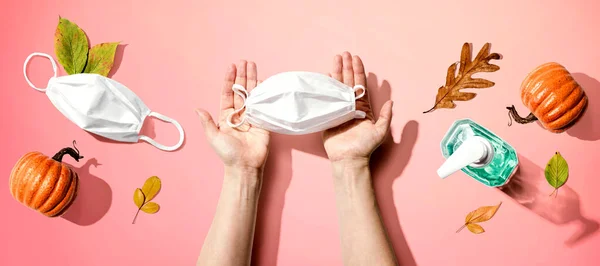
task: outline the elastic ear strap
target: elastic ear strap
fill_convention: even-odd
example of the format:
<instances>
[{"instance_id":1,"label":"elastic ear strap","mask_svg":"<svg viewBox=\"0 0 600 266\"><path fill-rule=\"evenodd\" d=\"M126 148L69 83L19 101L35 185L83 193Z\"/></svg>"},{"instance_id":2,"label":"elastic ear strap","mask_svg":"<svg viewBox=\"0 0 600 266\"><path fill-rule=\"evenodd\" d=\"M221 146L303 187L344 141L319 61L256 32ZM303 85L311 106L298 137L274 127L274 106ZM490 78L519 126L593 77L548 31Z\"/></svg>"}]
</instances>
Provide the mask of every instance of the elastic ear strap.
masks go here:
<instances>
[{"instance_id":1,"label":"elastic ear strap","mask_svg":"<svg viewBox=\"0 0 600 266\"><path fill-rule=\"evenodd\" d=\"M363 90L362 91L359 95L355 97L355 100L358 99L362 98L365 94L366 92L366 88L362 85L355 85L353 89L354 89L354 93L355 92L359 90Z\"/></svg>"},{"instance_id":2,"label":"elastic ear strap","mask_svg":"<svg viewBox=\"0 0 600 266\"><path fill-rule=\"evenodd\" d=\"M139 139L145 141L159 149L166 151L173 151L177 149L183 144L184 138L184 132L182 126L175 120L159 113L154 112L150 112L149 116L155 117L161 120L172 124L176 127L179 132L180 137L178 143L172 146L167 146L159 143L149 137L142 135L140 135Z\"/></svg>"},{"instance_id":3,"label":"elastic ear strap","mask_svg":"<svg viewBox=\"0 0 600 266\"><path fill-rule=\"evenodd\" d=\"M50 55L43 53L36 52L31 54L26 58L26 59L23 66L23 73L26 80L29 85L34 89L38 91L44 92L47 90L45 89L37 88L29 79L27 75L27 66L30 60L35 56L40 56L48 58L51 62L54 73L53 77L57 77L57 66L55 60Z\"/></svg>"},{"instance_id":4,"label":"elastic ear strap","mask_svg":"<svg viewBox=\"0 0 600 266\"><path fill-rule=\"evenodd\" d=\"M240 122L234 124L232 121L233 121L233 116L242 112L244 109L246 105L246 100L248 97L248 93L246 89L242 86L238 84L234 84L231 89L235 92L234 93L241 97L243 101L243 105L238 109L235 110L235 111L228 115L226 121L229 127L236 128L240 126L244 123L246 118L245 117L241 117Z\"/></svg>"}]
</instances>

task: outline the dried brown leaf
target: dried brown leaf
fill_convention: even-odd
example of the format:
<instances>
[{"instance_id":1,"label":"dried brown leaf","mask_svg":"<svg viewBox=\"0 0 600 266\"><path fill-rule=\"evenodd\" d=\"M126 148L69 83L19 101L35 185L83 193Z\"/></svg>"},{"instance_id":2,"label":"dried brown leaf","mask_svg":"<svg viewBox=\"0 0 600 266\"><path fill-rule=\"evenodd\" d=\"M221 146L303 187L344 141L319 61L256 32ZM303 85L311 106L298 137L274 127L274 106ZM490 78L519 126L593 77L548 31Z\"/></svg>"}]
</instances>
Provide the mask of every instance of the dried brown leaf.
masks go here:
<instances>
[{"instance_id":1,"label":"dried brown leaf","mask_svg":"<svg viewBox=\"0 0 600 266\"><path fill-rule=\"evenodd\" d=\"M495 82L480 78L471 78L472 75L479 72L495 72L501 68L488 62L493 59L496 60L500 59L500 55L496 53L490 54L490 43L486 43L478 53L474 60L471 60L471 44L465 43L462 48L460 61L451 65L448 69L445 85L439 88L436 97L435 105L429 110L423 113L431 112L437 109L444 108L452 109L456 107L455 101L467 101L473 99L477 93L465 92L460 91L468 88L477 89L488 88L494 86ZM458 72L456 70L458 63Z\"/></svg>"}]
</instances>

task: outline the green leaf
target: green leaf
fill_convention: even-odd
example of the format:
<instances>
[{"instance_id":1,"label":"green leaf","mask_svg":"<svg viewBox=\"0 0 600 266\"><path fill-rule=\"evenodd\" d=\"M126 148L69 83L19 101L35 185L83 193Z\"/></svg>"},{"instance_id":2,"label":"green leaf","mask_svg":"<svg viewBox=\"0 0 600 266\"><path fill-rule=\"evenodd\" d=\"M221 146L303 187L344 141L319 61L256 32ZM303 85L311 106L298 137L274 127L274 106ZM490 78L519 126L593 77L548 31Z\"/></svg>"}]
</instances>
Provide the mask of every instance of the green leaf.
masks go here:
<instances>
[{"instance_id":1,"label":"green leaf","mask_svg":"<svg viewBox=\"0 0 600 266\"><path fill-rule=\"evenodd\" d=\"M141 210L145 212L145 213L152 214L157 213L160 208L159 204L152 202L148 202L142 206Z\"/></svg>"},{"instance_id":2,"label":"green leaf","mask_svg":"<svg viewBox=\"0 0 600 266\"><path fill-rule=\"evenodd\" d=\"M146 197L144 202L148 202L152 200L156 195L159 191L161 187L161 181L157 176L153 176L149 178L148 178L144 184L142 188L142 191Z\"/></svg>"},{"instance_id":3,"label":"green leaf","mask_svg":"<svg viewBox=\"0 0 600 266\"><path fill-rule=\"evenodd\" d=\"M556 152L554 156L550 160L547 165L545 169L545 176L548 183L553 187L557 189L564 185L568 179L569 171L568 165L566 161L559 152Z\"/></svg>"},{"instance_id":4,"label":"green leaf","mask_svg":"<svg viewBox=\"0 0 600 266\"><path fill-rule=\"evenodd\" d=\"M103 43L96 45L91 48L89 52L87 64L84 70L84 73L93 73L98 74L107 77L113 65L116 49L119 43L120 42L114 42L112 43Z\"/></svg>"},{"instance_id":5,"label":"green leaf","mask_svg":"<svg viewBox=\"0 0 600 266\"><path fill-rule=\"evenodd\" d=\"M86 34L75 24L66 19L59 17L59 23L55 32L55 52L60 63L68 74L77 74L83 71L87 61L89 47Z\"/></svg>"},{"instance_id":6,"label":"green leaf","mask_svg":"<svg viewBox=\"0 0 600 266\"><path fill-rule=\"evenodd\" d=\"M145 199L145 197L141 189L137 188L136 187L133 198L134 202L138 208L141 208L144 203Z\"/></svg>"}]
</instances>

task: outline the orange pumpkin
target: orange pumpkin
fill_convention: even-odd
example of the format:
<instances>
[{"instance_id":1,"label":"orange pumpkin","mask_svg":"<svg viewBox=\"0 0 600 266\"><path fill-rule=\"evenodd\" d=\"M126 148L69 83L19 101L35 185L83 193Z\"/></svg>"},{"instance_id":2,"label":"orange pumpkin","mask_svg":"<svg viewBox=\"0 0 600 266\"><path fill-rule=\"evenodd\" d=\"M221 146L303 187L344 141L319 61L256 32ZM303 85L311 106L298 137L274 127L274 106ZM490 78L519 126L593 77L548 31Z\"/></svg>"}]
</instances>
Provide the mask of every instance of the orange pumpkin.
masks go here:
<instances>
[{"instance_id":1,"label":"orange pumpkin","mask_svg":"<svg viewBox=\"0 0 600 266\"><path fill-rule=\"evenodd\" d=\"M62 215L70 206L75 199L77 193L79 182L78 174L62 161L63 156L67 154L74 158L77 161L84 157L79 155L79 151L75 146L75 141L73 141L74 148L68 147L61 150L51 158L39 152L30 152L21 157L12 170L10 177L9 186L11 194L15 199L25 205L49 217L54 217Z\"/></svg>"},{"instance_id":2,"label":"orange pumpkin","mask_svg":"<svg viewBox=\"0 0 600 266\"><path fill-rule=\"evenodd\" d=\"M573 126L584 113L587 108L588 100L584 90L575 80L567 69L558 63L551 62L539 66L526 76L521 85L521 99L523 103L532 112L525 118L519 116L514 106L508 107L511 124L513 119L520 124L530 123L539 120L542 126L549 131L556 133L561 133Z\"/></svg>"}]
</instances>

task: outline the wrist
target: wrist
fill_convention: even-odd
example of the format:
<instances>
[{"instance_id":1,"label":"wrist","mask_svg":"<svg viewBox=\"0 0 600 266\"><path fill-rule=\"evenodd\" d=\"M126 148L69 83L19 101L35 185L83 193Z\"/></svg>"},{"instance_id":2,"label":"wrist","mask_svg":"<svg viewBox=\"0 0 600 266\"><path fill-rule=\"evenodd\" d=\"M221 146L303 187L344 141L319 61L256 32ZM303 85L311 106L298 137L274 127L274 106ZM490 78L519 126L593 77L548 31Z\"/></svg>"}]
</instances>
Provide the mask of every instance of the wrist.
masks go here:
<instances>
[{"instance_id":1,"label":"wrist","mask_svg":"<svg viewBox=\"0 0 600 266\"><path fill-rule=\"evenodd\" d=\"M334 173L334 178L336 182L341 181L348 182L352 182L361 180L366 179L370 181L371 175L370 177L369 164L369 158L354 158L348 159L339 160L332 162L333 171Z\"/></svg>"},{"instance_id":2,"label":"wrist","mask_svg":"<svg viewBox=\"0 0 600 266\"><path fill-rule=\"evenodd\" d=\"M229 185L242 186L250 188L256 188L260 189L262 178L263 173L263 169L254 167L239 166L235 166L225 165L224 176L224 183Z\"/></svg>"},{"instance_id":3,"label":"wrist","mask_svg":"<svg viewBox=\"0 0 600 266\"><path fill-rule=\"evenodd\" d=\"M334 187L336 194L336 200L341 203L345 202L351 204L347 205L342 204L344 209L352 209L359 205L363 207L363 204L371 205L372 203L374 193L372 184L372 180L369 167L369 159L360 159L342 160L332 163L334 175Z\"/></svg>"},{"instance_id":4,"label":"wrist","mask_svg":"<svg viewBox=\"0 0 600 266\"><path fill-rule=\"evenodd\" d=\"M364 169L369 167L369 163L370 159L366 157L358 157L354 158L350 158L337 160L331 162L333 167L334 171L351 172Z\"/></svg>"}]
</instances>

